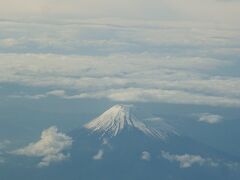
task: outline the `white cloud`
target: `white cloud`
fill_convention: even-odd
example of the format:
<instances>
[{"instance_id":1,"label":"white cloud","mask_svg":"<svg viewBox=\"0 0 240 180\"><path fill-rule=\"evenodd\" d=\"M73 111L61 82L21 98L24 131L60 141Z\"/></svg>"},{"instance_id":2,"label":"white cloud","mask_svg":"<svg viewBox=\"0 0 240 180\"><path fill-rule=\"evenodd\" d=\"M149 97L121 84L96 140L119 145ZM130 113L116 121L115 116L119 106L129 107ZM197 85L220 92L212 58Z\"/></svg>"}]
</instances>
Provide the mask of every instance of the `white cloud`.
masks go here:
<instances>
[{"instance_id":1,"label":"white cloud","mask_svg":"<svg viewBox=\"0 0 240 180\"><path fill-rule=\"evenodd\" d=\"M62 161L68 158L70 154L64 154L64 151L72 146L72 138L62 133L60 133L56 127L50 127L42 132L40 140L34 143L32 143L27 146L23 148L18 149L12 152L14 154L18 155L22 155L32 157L42 157L42 158L41 162L37 165L40 167L47 166L54 162L57 162Z\"/></svg>"},{"instance_id":2,"label":"white cloud","mask_svg":"<svg viewBox=\"0 0 240 180\"><path fill-rule=\"evenodd\" d=\"M42 160L38 165L40 167L44 167L49 166L50 163L63 161L70 157L70 154L64 155L66 154L58 153L56 154L51 154L43 157Z\"/></svg>"},{"instance_id":3,"label":"white cloud","mask_svg":"<svg viewBox=\"0 0 240 180\"><path fill-rule=\"evenodd\" d=\"M165 57L159 57L146 53L147 54L135 55L131 54L106 56L101 57L95 56L65 56L45 54L35 55L37 54L24 54L20 55L14 54L0 54L0 71L2 75L0 78L0 82L13 82L26 85L48 87L55 87L63 90L57 90L35 95L20 95L24 97L37 99L44 98L51 96L58 96L66 99L89 98L106 98L117 101L149 102L149 101L173 103L178 104L190 104L220 106L240 107L240 78L236 78L207 75L208 69L212 70L217 67L222 67L226 65L226 62L214 59L191 58L181 59ZM73 90L80 94L70 95L65 92L68 90Z\"/></svg>"},{"instance_id":4,"label":"white cloud","mask_svg":"<svg viewBox=\"0 0 240 180\"><path fill-rule=\"evenodd\" d=\"M162 102L176 104L184 104L207 105L213 106L232 107L236 107L240 106L240 101L237 99L223 97L204 95L197 94L190 92L181 91L173 90L153 89L135 88L134 88L127 88L123 89L113 89L102 91L90 93L82 93L78 95L70 96L66 96L63 98L70 99L92 98L96 98L98 99L103 98L107 98L111 100L117 101L128 102Z\"/></svg>"},{"instance_id":5,"label":"white cloud","mask_svg":"<svg viewBox=\"0 0 240 180\"><path fill-rule=\"evenodd\" d=\"M90 98L97 99L106 98L114 101L131 102L162 102L176 104L183 104L206 105L214 106L231 107L240 107L240 100L231 98L205 95L201 95L189 92L174 90L150 89L130 88L125 89L107 89L103 91L95 91L88 93L88 92L75 95L68 95L62 90L56 90L57 94L52 94L52 91L43 94L29 95L12 95L8 97L17 98L24 98L37 99L46 98L50 96L55 96L66 99L77 99ZM208 115L212 120L216 119L216 116L212 115Z\"/></svg>"},{"instance_id":6,"label":"white cloud","mask_svg":"<svg viewBox=\"0 0 240 180\"><path fill-rule=\"evenodd\" d=\"M16 98L24 98L22 97L26 98L38 100L39 99L46 98L52 96L66 98L67 98L69 97L65 95L65 91L63 90L52 90L54 91L50 91L43 94L27 95L13 95L9 97Z\"/></svg>"},{"instance_id":7,"label":"white cloud","mask_svg":"<svg viewBox=\"0 0 240 180\"><path fill-rule=\"evenodd\" d=\"M215 124L221 122L223 119L224 118L220 115L207 113L201 113L197 115L199 119L197 120L200 122L202 122L210 124Z\"/></svg>"},{"instance_id":8,"label":"white cloud","mask_svg":"<svg viewBox=\"0 0 240 180\"><path fill-rule=\"evenodd\" d=\"M141 159L145 161L149 161L151 158L151 154L149 152L145 151L143 151L141 155Z\"/></svg>"},{"instance_id":9,"label":"white cloud","mask_svg":"<svg viewBox=\"0 0 240 180\"><path fill-rule=\"evenodd\" d=\"M212 159L208 158L204 158L199 155L192 155L188 154L178 155L170 154L169 152L161 151L161 156L166 159L172 162L172 161L176 161L180 163L180 165L179 163L180 168L189 168L193 166L195 164L200 166L205 165L211 166L214 167L218 166L218 163L213 161Z\"/></svg>"},{"instance_id":10,"label":"white cloud","mask_svg":"<svg viewBox=\"0 0 240 180\"><path fill-rule=\"evenodd\" d=\"M95 160L102 160L104 155L104 151L101 149L97 152L98 153L94 155L93 158Z\"/></svg>"},{"instance_id":11,"label":"white cloud","mask_svg":"<svg viewBox=\"0 0 240 180\"><path fill-rule=\"evenodd\" d=\"M46 95L49 96L60 96L60 97L65 95L65 91L63 90L55 90L53 91L47 92Z\"/></svg>"},{"instance_id":12,"label":"white cloud","mask_svg":"<svg viewBox=\"0 0 240 180\"><path fill-rule=\"evenodd\" d=\"M182 104L192 104L240 107L240 79L237 75L239 63L231 57L238 57L238 48L239 44L238 29L231 29L220 26L192 23L186 22L182 23L165 21L148 21L113 19L92 19L88 20L68 20L34 23L32 21L0 22L1 33L6 35L0 39L0 43L6 41L15 48L0 45L0 83L17 83L23 85L56 89L56 91L36 94L29 92L21 92L20 96L28 98L38 99L56 96L67 99L84 98L105 98L116 101L133 101L147 102L151 101ZM37 31L28 33L32 28Z\"/></svg>"}]
</instances>

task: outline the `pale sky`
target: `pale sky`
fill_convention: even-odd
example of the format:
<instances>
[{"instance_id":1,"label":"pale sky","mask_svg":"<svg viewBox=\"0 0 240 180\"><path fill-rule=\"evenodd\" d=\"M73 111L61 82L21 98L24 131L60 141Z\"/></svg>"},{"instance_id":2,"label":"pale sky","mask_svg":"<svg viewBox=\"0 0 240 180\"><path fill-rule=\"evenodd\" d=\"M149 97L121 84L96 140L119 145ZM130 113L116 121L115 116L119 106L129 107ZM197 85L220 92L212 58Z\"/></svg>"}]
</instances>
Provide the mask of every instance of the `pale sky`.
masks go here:
<instances>
[{"instance_id":1,"label":"pale sky","mask_svg":"<svg viewBox=\"0 0 240 180\"><path fill-rule=\"evenodd\" d=\"M40 0L26 0L22 1L16 0L0 1L0 15L2 18L24 16L36 16L45 17L50 15L55 17L71 15L80 18L105 17L138 18L168 19L195 20L207 22L215 21L219 23L238 25L238 18L240 15L240 0L165 0L89 0Z\"/></svg>"}]
</instances>

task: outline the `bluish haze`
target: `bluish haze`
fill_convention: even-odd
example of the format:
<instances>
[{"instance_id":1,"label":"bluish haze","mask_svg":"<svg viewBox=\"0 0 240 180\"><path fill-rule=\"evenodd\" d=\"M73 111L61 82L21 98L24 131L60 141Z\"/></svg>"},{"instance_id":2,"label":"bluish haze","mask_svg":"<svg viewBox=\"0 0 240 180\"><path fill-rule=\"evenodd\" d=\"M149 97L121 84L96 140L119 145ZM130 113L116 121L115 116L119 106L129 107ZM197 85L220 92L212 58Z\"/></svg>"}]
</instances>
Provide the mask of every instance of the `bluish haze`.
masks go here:
<instances>
[{"instance_id":1,"label":"bluish haze","mask_svg":"<svg viewBox=\"0 0 240 180\"><path fill-rule=\"evenodd\" d=\"M118 1L103 0L99 1L53 0L27 0L23 3L16 0L0 1L0 168L10 169L13 156L17 155L20 159L26 156L30 157L28 166L51 166L53 162L57 164L71 159L71 155L64 151L70 150L73 142L69 133L98 116L109 108L116 104L127 104L137 108L137 114L143 122L156 128L162 126L161 122L165 121L175 127L180 134L193 139L222 153L227 153L226 157L234 157L236 161L232 161L239 170L240 146L239 142L240 112L240 25L239 21L240 11L240 0L204 0L200 2L196 0L148 0ZM164 159L173 163L179 163L179 172L186 167L191 168L193 164L198 166L210 166L214 164L212 158L207 159L198 154L169 152L159 149L159 154ZM103 160L105 151L103 147L96 152L94 160ZM145 161L155 160L147 150L142 152L141 159ZM54 152L48 153L53 146Z\"/></svg>"}]
</instances>

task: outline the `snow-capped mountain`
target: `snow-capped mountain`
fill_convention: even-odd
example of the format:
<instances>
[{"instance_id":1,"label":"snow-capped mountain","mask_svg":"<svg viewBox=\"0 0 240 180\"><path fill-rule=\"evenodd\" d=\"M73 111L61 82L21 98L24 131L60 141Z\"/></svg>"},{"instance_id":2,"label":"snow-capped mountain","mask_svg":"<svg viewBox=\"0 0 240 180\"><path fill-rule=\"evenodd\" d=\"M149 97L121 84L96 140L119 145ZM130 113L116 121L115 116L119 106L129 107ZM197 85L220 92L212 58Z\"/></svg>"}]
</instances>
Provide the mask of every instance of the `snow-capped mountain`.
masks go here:
<instances>
[{"instance_id":1,"label":"snow-capped mountain","mask_svg":"<svg viewBox=\"0 0 240 180\"><path fill-rule=\"evenodd\" d=\"M132 110L133 107L130 105L115 105L106 111L101 115L84 126L87 130L88 129L94 133L98 133L99 134L103 137L105 136L112 137L116 136L122 132L124 130L133 128L145 134L146 135L156 137L163 139L165 139L168 135L169 134L176 134L176 131L171 126L166 124L162 122L163 126L159 129L151 128L153 127L148 127L136 117Z\"/></svg>"},{"instance_id":2,"label":"snow-capped mountain","mask_svg":"<svg viewBox=\"0 0 240 180\"><path fill-rule=\"evenodd\" d=\"M188 180L193 180L193 173L195 180L209 179L227 180L239 180L240 174L240 169L235 170L230 168L236 168L237 165L232 163L239 162L236 158L208 146L195 140L178 134L172 126L165 122L159 119L154 119L159 123L157 128L149 127L141 118L137 118L138 114L132 106L124 105L115 105L96 118L85 125L72 131L67 134L72 140L72 147L63 152L66 156L66 160L60 163L52 164L48 167L44 168L38 168L34 166L39 159L35 159L31 168L29 168L31 161L27 158L18 159L12 163L14 169L20 169L14 174L10 171L4 175L0 173L0 180L26 179L27 180L50 180L54 179L61 180L77 180L81 179L88 180L155 180L159 179L170 180L177 180L181 179ZM49 158L57 159L57 157L50 154ZM227 172L224 177L222 173L223 170ZM53 146L61 146L58 143Z\"/></svg>"}]
</instances>

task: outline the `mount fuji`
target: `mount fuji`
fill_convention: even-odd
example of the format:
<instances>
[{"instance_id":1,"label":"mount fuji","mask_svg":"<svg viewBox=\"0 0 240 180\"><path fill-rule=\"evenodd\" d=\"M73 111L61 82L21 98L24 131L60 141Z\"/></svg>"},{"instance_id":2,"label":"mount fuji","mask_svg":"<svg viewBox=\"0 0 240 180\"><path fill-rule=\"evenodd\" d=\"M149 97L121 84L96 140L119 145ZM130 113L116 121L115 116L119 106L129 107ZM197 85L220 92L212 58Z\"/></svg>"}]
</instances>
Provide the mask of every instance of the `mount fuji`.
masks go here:
<instances>
[{"instance_id":1,"label":"mount fuji","mask_svg":"<svg viewBox=\"0 0 240 180\"><path fill-rule=\"evenodd\" d=\"M163 121L159 121L158 128L150 126L143 121L138 117L138 113L134 113L134 107L127 105L115 105L82 127L72 131L67 135L73 139L72 148L63 152L69 155L68 161L57 163L45 168L31 168L27 167L19 173L11 174L11 176L6 176L6 180L18 179L35 180L130 180L157 180L161 179L166 180L210 180L214 179L223 180L239 180L240 176L240 172L238 162L240 162L238 158L232 156L217 150L211 147L184 136L177 132L174 127Z\"/></svg>"},{"instance_id":2,"label":"mount fuji","mask_svg":"<svg viewBox=\"0 0 240 180\"><path fill-rule=\"evenodd\" d=\"M193 179L193 175L195 180L210 179L216 179L220 180L233 179L238 179L239 174L227 167L230 163L228 165L223 159L227 159L227 163L237 159L204 144L187 137L180 135L175 128L164 121L159 121L158 128L147 125L137 115L134 111L134 107L127 105L115 105L96 118L86 124L81 128L71 132L70 135L73 139L73 147L71 151L71 159L68 163L72 168L73 179L78 175L79 179L96 180L94 179L115 180L142 180L149 179L153 180L158 179L168 179L177 180L181 179L188 180ZM229 171L228 175L223 175L222 170ZM80 167L75 172L73 167Z\"/></svg>"},{"instance_id":3,"label":"mount fuji","mask_svg":"<svg viewBox=\"0 0 240 180\"><path fill-rule=\"evenodd\" d=\"M97 118L90 122L84 126L87 130L88 129L94 133L100 134L101 137L113 137L118 135L122 133L122 131L127 130L134 129L148 136L164 139L171 133L175 134L176 133L173 128L166 124L165 124L161 126L162 128L158 130L146 126L143 122L139 121L132 111L132 107L128 105L115 105Z\"/></svg>"}]
</instances>

